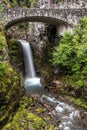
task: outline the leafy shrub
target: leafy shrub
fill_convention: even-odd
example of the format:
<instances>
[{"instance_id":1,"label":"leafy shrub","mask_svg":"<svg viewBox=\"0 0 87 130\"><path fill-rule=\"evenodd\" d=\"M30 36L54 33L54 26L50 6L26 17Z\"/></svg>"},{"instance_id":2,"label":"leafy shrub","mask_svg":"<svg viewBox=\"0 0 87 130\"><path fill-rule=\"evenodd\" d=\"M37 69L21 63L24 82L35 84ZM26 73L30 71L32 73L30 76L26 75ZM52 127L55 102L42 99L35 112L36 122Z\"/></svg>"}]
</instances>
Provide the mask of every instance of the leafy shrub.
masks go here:
<instances>
[{"instance_id":1,"label":"leafy shrub","mask_svg":"<svg viewBox=\"0 0 87 130\"><path fill-rule=\"evenodd\" d=\"M21 54L21 48L19 42L15 40L13 38L9 40L11 41L8 42L9 54L10 54L11 60L15 65L18 65L22 63Z\"/></svg>"},{"instance_id":2,"label":"leafy shrub","mask_svg":"<svg viewBox=\"0 0 87 130\"><path fill-rule=\"evenodd\" d=\"M69 73L72 77L75 82L76 80L77 86L78 84L81 88L83 84L83 81L86 77L87 79L87 18L81 18L81 19L77 26L74 30L73 34L66 32L64 36L61 40L59 45L55 47L55 49L53 53L53 65L57 65L61 68L65 67L65 71L67 71L67 76Z\"/></svg>"},{"instance_id":3,"label":"leafy shrub","mask_svg":"<svg viewBox=\"0 0 87 130\"><path fill-rule=\"evenodd\" d=\"M16 5L21 6L25 6L30 7L31 6L32 7L36 4L37 0L9 0L6 2L13 6L18 6Z\"/></svg>"}]
</instances>

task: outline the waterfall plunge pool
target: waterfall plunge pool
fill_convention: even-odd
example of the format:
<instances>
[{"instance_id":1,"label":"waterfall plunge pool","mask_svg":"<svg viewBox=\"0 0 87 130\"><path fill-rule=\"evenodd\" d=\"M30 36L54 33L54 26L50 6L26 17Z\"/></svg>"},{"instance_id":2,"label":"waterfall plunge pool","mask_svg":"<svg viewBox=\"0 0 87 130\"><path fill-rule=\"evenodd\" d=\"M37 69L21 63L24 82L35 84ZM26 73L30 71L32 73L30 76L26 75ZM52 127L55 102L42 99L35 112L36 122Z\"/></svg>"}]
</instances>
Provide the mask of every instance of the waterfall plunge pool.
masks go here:
<instances>
[{"instance_id":1,"label":"waterfall plunge pool","mask_svg":"<svg viewBox=\"0 0 87 130\"><path fill-rule=\"evenodd\" d=\"M26 91L28 94L29 95L36 95L40 96L46 94L47 92L43 86L42 85L40 81L41 79L38 77L34 77L32 78L26 78L24 82L24 86L26 90Z\"/></svg>"}]
</instances>

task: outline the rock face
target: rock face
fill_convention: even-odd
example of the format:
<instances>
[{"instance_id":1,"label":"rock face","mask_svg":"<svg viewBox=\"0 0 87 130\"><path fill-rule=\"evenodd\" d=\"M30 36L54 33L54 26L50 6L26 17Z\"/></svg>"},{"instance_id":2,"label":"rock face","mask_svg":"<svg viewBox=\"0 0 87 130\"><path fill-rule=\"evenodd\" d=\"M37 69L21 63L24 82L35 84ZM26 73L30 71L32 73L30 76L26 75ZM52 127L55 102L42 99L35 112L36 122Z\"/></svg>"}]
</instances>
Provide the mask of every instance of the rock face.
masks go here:
<instances>
[{"instance_id":1,"label":"rock face","mask_svg":"<svg viewBox=\"0 0 87 130\"><path fill-rule=\"evenodd\" d=\"M37 49L34 50L36 50L38 49L39 50L35 52L41 54L38 52L41 52L41 47L42 49L45 44L46 44L47 38L45 27L45 24L43 23L29 23L30 28L29 31L30 32L29 35L28 39L32 45L33 46Z\"/></svg>"}]
</instances>

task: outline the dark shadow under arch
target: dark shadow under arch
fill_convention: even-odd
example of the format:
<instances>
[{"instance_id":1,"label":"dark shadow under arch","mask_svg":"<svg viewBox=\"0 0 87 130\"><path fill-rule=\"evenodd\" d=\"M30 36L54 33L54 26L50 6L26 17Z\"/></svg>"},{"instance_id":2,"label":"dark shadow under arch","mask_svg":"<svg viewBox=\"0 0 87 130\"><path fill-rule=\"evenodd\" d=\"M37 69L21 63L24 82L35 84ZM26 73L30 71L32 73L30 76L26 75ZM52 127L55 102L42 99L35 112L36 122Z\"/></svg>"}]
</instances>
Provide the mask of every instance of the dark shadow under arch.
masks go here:
<instances>
[{"instance_id":1,"label":"dark shadow under arch","mask_svg":"<svg viewBox=\"0 0 87 130\"><path fill-rule=\"evenodd\" d=\"M41 22L54 25L57 25L61 23L67 26L71 26L72 27L70 24L65 21L55 18L42 16L28 16L30 17L26 17L15 19L14 19L6 24L5 27L6 30L10 28L10 27L22 22Z\"/></svg>"}]
</instances>

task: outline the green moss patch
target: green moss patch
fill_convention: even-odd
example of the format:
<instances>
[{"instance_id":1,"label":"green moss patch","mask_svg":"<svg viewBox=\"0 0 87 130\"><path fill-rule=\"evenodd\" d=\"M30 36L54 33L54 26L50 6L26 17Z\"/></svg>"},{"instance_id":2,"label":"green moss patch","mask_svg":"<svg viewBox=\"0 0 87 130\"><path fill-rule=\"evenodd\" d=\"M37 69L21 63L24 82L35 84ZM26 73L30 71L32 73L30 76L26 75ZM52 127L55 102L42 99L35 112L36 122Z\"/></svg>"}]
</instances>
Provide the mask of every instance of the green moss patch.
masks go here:
<instances>
[{"instance_id":1,"label":"green moss patch","mask_svg":"<svg viewBox=\"0 0 87 130\"><path fill-rule=\"evenodd\" d=\"M5 37L3 32L0 32L0 129L2 128L5 123L6 125L7 120L8 122L9 117L16 108L19 102L23 91L22 91L23 89L21 84L19 75L16 70L14 70L9 61L8 53L7 49L8 51L8 48Z\"/></svg>"},{"instance_id":2,"label":"green moss patch","mask_svg":"<svg viewBox=\"0 0 87 130\"><path fill-rule=\"evenodd\" d=\"M70 101L71 102L72 102L80 107L82 107L86 109L87 109L87 102L83 99L79 98L77 99L70 96L68 96L68 98Z\"/></svg>"},{"instance_id":3,"label":"green moss patch","mask_svg":"<svg viewBox=\"0 0 87 130\"><path fill-rule=\"evenodd\" d=\"M25 95L20 102L20 106L17 110L17 111L13 113L13 117L10 118L8 122L3 128L3 130L10 130L8 129L15 130L23 130L27 129L38 130L54 130L54 126L49 123L49 124L46 122L44 118L43 118L39 115L40 113L38 114L38 111L39 111L41 112L43 108L39 108L39 107L38 105L38 109L35 107L34 108L35 101L37 105L37 99L34 98L34 99L26 97ZM36 113L31 111L32 107L33 105L33 109L36 111L37 111ZM47 119L50 120L50 119L51 118Z\"/></svg>"}]
</instances>

